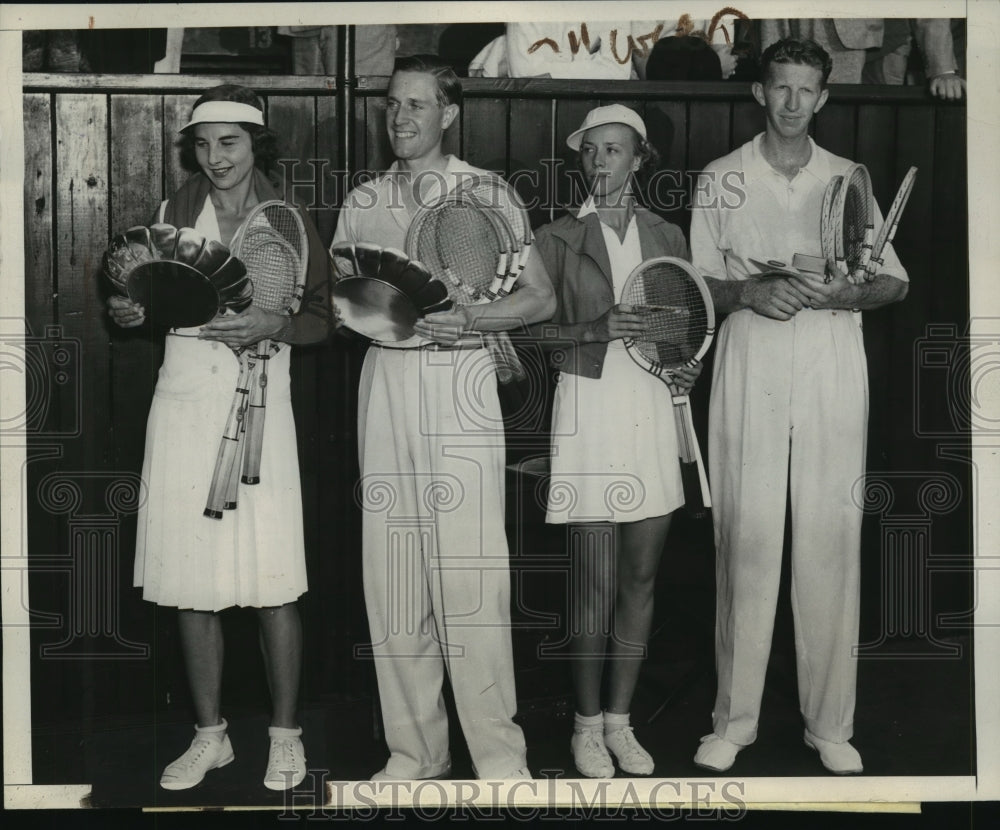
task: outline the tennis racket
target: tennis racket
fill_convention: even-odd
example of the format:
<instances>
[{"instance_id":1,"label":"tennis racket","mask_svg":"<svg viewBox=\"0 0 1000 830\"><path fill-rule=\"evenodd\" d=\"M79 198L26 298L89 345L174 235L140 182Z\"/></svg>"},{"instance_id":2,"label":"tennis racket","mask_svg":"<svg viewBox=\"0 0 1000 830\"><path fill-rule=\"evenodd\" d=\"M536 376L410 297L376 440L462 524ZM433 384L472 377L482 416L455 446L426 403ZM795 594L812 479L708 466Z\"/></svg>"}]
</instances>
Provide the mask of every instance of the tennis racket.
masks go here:
<instances>
[{"instance_id":1,"label":"tennis racket","mask_svg":"<svg viewBox=\"0 0 1000 830\"><path fill-rule=\"evenodd\" d=\"M471 198L484 208L496 211L501 227L510 234L511 254L506 275L502 282L493 281L486 295L492 300L509 294L528 261L534 240L526 208L515 188L498 176L476 176L460 185L457 193Z\"/></svg>"},{"instance_id":2,"label":"tennis racket","mask_svg":"<svg viewBox=\"0 0 1000 830\"><path fill-rule=\"evenodd\" d=\"M672 370L694 364L704 356L712 342L715 328L714 307L705 281L690 263L674 257L657 257L643 262L632 271L623 287L620 303L630 305L645 315L646 333L640 338L626 339L625 344L629 354L637 364L666 383L672 395L686 508L693 517L703 518L711 506L709 485L693 424L688 394L680 394L670 378Z\"/></svg>"},{"instance_id":3,"label":"tennis racket","mask_svg":"<svg viewBox=\"0 0 1000 830\"><path fill-rule=\"evenodd\" d=\"M484 207L481 201L461 192L450 194L438 202L423 209L415 216L407 233L406 250L409 257L423 263L431 273L448 287L449 296L453 301L468 305L491 302L490 289L494 287L496 296L504 285L512 286L518 275L516 261L520 255L515 250L516 238L499 211ZM525 372L505 332L491 333L484 334L483 340L495 363L498 379L502 384L525 377ZM515 272L511 274L512 262Z\"/></svg>"},{"instance_id":4,"label":"tennis racket","mask_svg":"<svg viewBox=\"0 0 1000 830\"><path fill-rule=\"evenodd\" d=\"M308 264L308 242L302 218L296 209L281 200L268 200L254 207L233 238L233 254L243 263L254 286L254 304L263 310L290 315L297 311L303 295ZM220 519L223 509L235 509L241 457L244 484L258 484L266 407L267 367L269 359L281 348L281 344L266 338L254 346L237 350L241 373L220 448L204 515Z\"/></svg>"},{"instance_id":5,"label":"tennis racket","mask_svg":"<svg viewBox=\"0 0 1000 830\"><path fill-rule=\"evenodd\" d=\"M873 199L870 179L866 166L853 163L840 178L840 182L832 196L828 212L823 214L830 227L828 231L821 228L821 238L833 236L835 260L839 268L846 271L849 280L853 283L864 279L861 275L870 258L873 240ZM825 281L829 282L833 276L827 273Z\"/></svg>"},{"instance_id":6,"label":"tennis racket","mask_svg":"<svg viewBox=\"0 0 1000 830\"><path fill-rule=\"evenodd\" d=\"M901 216L906 205L913 188L917 171L916 167L911 166L908 170L895 197L888 213L873 244L872 253L865 272L865 279L869 281L873 280L879 267L884 264L883 255L885 247L892 242Z\"/></svg>"},{"instance_id":7,"label":"tennis racket","mask_svg":"<svg viewBox=\"0 0 1000 830\"><path fill-rule=\"evenodd\" d=\"M843 177L835 174L830 180L825 189L822 203L820 225L822 254L825 260L837 260L837 251L835 235L835 226L831 216L833 209L834 202L842 185Z\"/></svg>"}]
</instances>

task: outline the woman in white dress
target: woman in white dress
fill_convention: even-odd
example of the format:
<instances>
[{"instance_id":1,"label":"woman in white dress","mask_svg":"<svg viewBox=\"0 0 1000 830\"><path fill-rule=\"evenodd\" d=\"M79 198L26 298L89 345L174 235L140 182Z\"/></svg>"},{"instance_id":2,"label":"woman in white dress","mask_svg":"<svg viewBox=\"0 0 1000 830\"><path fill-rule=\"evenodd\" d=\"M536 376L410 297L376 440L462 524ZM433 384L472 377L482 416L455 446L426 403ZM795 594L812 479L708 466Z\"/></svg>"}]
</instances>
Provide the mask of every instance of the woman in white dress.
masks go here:
<instances>
[{"instance_id":1,"label":"woman in white dress","mask_svg":"<svg viewBox=\"0 0 1000 830\"><path fill-rule=\"evenodd\" d=\"M590 194L581 208L538 230L536 241L556 292L558 307L552 322L544 324L543 346L555 349L554 364L560 369L552 420L552 455L547 522L567 524L573 567L570 618L576 712L571 748L576 768L587 777L611 777L614 773L613 753L623 773L651 775L655 762L637 741L629 724L629 712L652 620L654 582L673 512L683 501L671 397L664 383L637 366L628 355L622 339L643 333L643 317L618 301L623 285L634 267L650 257L668 255L690 258L682 231L638 205L632 190L635 176L655 166L656 157L640 115L625 106L613 105L594 108L566 142L578 153ZM700 366L677 372L677 387L690 388L700 372ZM610 662L607 705L602 712L601 689L605 662Z\"/></svg>"},{"instance_id":2,"label":"woman in white dress","mask_svg":"<svg viewBox=\"0 0 1000 830\"><path fill-rule=\"evenodd\" d=\"M220 710L224 634L219 612L234 605L257 608L261 645L272 701L269 760L263 784L273 790L289 789L302 781L307 771L297 714L303 635L296 600L307 589L296 438L290 398L289 345L324 340L330 330L329 277L324 248L311 221L300 208L310 239L310 262L305 295L297 315L287 316L251 307L237 315L221 315L202 327L167 331L165 351L148 420L143 475L149 493L138 519L135 583L148 601L177 608L181 642L197 723L191 747L163 771L161 786L172 791L196 786L210 770L229 764L235 757ZM264 174L277 157L275 136L264 124L262 103L252 90L231 84L211 89L199 98L181 135L181 154L199 170L158 210L156 221L193 229L227 246L251 209L261 201L280 197ZM284 346L269 361L267 404L259 485L239 487L238 507L217 520L203 515L216 457L240 371L234 348L255 344L268 337ZM144 324L146 310L119 296L108 300L110 317L120 326L128 328Z\"/></svg>"}]
</instances>

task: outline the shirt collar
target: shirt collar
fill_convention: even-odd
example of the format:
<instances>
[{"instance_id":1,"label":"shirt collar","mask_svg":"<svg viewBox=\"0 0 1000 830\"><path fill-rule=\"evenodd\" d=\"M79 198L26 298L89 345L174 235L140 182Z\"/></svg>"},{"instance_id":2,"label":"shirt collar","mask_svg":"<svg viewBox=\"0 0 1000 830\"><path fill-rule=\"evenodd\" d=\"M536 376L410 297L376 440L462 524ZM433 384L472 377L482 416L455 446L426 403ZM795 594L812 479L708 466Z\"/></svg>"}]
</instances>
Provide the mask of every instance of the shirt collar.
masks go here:
<instances>
[{"instance_id":1,"label":"shirt collar","mask_svg":"<svg viewBox=\"0 0 1000 830\"><path fill-rule=\"evenodd\" d=\"M467 178L468 174L480 172L467 163L452 154L446 154L446 165L442 175L447 193L452 192L459 183ZM436 176L430 190L425 196L431 203L441 197L440 186L440 177ZM395 160L385 172L387 179L402 173L398 160Z\"/></svg>"},{"instance_id":2,"label":"shirt collar","mask_svg":"<svg viewBox=\"0 0 1000 830\"><path fill-rule=\"evenodd\" d=\"M577 219L582 221L586 216L597 213L595 204L592 196L588 195L586 199L580 207L576 216Z\"/></svg>"},{"instance_id":3,"label":"shirt collar","mask_svg":"<svg viewBox=\"0 0 1000 830\"><path fill-rule=\"evenodd\" d=\"M743 147L742 156L742 166L747 182L770 175L781 175L771 166L762 153L761 144L765 133L761 132L755 138ZM808 163L800 169L800 173L805 173L825 183L829 180L831 173L829 158L826 152L814 142L811 136L807 136L810 148L810 158Z\"/></svg>"}]
</instances>

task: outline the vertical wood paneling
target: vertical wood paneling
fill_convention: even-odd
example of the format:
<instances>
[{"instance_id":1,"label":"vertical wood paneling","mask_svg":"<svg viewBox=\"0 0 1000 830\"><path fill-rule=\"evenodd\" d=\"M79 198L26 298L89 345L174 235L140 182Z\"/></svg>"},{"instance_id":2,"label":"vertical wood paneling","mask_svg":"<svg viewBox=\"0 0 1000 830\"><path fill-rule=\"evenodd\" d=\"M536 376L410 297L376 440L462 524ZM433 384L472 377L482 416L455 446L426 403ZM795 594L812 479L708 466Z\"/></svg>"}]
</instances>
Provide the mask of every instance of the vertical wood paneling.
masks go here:
<instances>
[{"instance_id":1,"label":"vertical wood paneling","mask_svg":"<svg viewBox=\"0 0 1000 830\"><path fill-rule=\"evenodd\" d=\"M895 171L896 144L895 140L896 120L896 111L892 108L875 105L863 105L858 107L857 115L859 126L856 153L851 159L865 164L871 177L873 192L883 213L888 210L898 184Z\"/></svg>"},{"instance_id":2,"label":"vertical wood paneling","mask_svg":"<svg viewBox=\"0 0 1000 830\"><path fill-rule=\"evenodd\" d=\"M110 145L110 229L112 234L120 233L132 226L149 224L161 200L163 147L162 98L158 95L113 95L110 99L110 123L112 139ZM150 370L162 363L162 339L152 338L145 327L130 330L120 329L108 320L106 324L109 335L111 384L115 458L121 469L137 469L141 467L146 418L136 417L149 409L156 374ZM108 287L101 277L102 297L108 293Z\"/></svg>"},{"instance_id":3,"label":"vertical wood paneling","mask_svg":"<svg viewBox=\"0 0 1000 830\"><path fill-rule=\"evenodd\" d=\"M199 95L179 95L164 95L163 116L164 192L168 195L174 193L192 173L181 166L180 156L177 146L180 136L179 130L189 120L194 103Z\"/></svg>"},{"instance_id":4,"label":"vertical wood paneling","mask_svg":"<svg viewBox=\"0 0 1000 830\"><path fill-rule=\"evenodd\" d=\"M509 100L495 98L465 98L462 116L462 132L463 140L462 157L469 163L480 168L507 174L508 152L507 139L509 108Z\"/></svg>"},{"instance_id":5,"label":"vertical wood paneling","mask_svg":"<svg viewBox=\"0 0 1000 830\"><path fill-rule=\"evenodd\" d=\"M450 154L460 156L462 148L462 135L463 123L461 111L445 132L442 141L442 151L446 154Z\"/></svg>"},{"instance_id":6,"label":"vertical wood paneling","mask_svg":"<svg viewBox=\"0 0 1000 830\"><path fill-rule=\"evenodd\" d=\"M80 488L82 498L76 514L106 514L103 486L89 487L85 477L114 470L110 402L109 352L103 300L99 290L100 257L108 242L108 197L109 193L107 97L100 94L63 94L56 97L55 110L56 150L56 263L59 293L58 319L63 336L78 342L81 380L80 387L60 389L62 415L77 419L81 437L65 442L62 466L72 484ZM36 680L43 687L56 681L58 702L65 716L82 722L101 711L101 689L96 679L98 664L87 660L80 665L79 685L58 683L50 673L55 666L45 666ZM57 528L57 551L66 554L79 568L87 560L84 552L70 549L69 525L73 516L48 516Z\"/></svg>"},{"instance_id":7,"label":"vertical wood paneling","mask_svg":"<svg viewBox=\"0 0 1000 830\"><path fill-rule=\"evenodd\" d=\"M853 160L856 155L855 143L857 108L853 103L828 101L826 105L815 117L813 137L818 144L834 154Z\"/></svg>"},{"instance_id":8,"label":"vertical wood paneling","mask_svg":"<svg viewBox=\"0 0 1000 830\"><path fill-rule=\"evenodd\" d=\"M688 166L691 171L700 171L709 162L727 153L730 149L729 139L730 129L730 106L728 102L705 101L692 101L689 106L688 117Z\"/></svg>"},{"instance_id":9,"label":"vertical wood paneling","mask_svg":"<svg viewBox=\"0 0 1000 830\"><path fill-rule=\"evenodd\" d=\"M362 127L363 132L355 138L359 151L362 146L366 148L363 169L373 172L380 172L386 170L394 160L386 128L386 106L384 96L373 95L362 99L358 98L358 103L364 105Z\"/></svg>"},{"instance_id":10,"label":"vertical wood paneling","mask_svg":"<svg viewBox=\"0 0 1000 830\"><path fill-rule=\"evenodd\" d=\"M553 172L552 163L540 170L539 160L551 158L551 143L550 132L552 128L551 102L547 100L512 99L510 103L510 134L508 173L517 183L519 193L525 196L537 180L537 205L529 211L531 225L535 227L550 221L552 202L551 176Z\"/></svg>"},{"instance_id":11,"label":"vertical wood paneling","mask_svg":"<svg viewBox=\"0 0 1000 830\"><path fill-rule=\"evenodd\" d=\"M53 157L50 95L43 93L33 93L24 95L24 149L25 155L24 200L25 274L25 315L32 334L38 335L55 320L53 258Z\"/></svg>"},{"instance_id":12,"label":"vertical wood paneling","mask_svg":"<svg viewBox=\"0 0 1000 830\"><path fill-rule=\"evenodd\" d=\"M764 129L764 123L763 108L754 100L749 101L734 101L732 107L731 146L735 148L747 142Z\"/></svg>"},{"instance_id":13,"label":"vertical wood paneling","mask_svg":"<svg viewBox=\"0 0 1000 830\"><path fill-rule=\"evenodd\" d=\"M644 119L649 140L661 155L660 167L650 184L648 195L650 207L668 220L684 227L686 222L688 200L691 189L687 168L687 105L681 101L669 101L657 102L646 102Z\"/></svg>"},{"instance_id":14,"label":"vertical wood paneling","mask_svg":"<svg viewBox=\"0 0 1000 830\"><path fill-rule=\"evenodd\" d=\"M104 326L104 303L99 291L101 258L109 237L108 214L109 177L107 131L107 101L104 95L67 94L58 96L56 108L57 164L57 266L59 278L59 320L67 336L80 338L85 379L80 414L83 430L88 440L73 448L79 452L75 460L86 469L102 469L109 459L110 418L107 332Z\"/></svg>"},{"instance_id":15,"label":"vertical wood paneling","mask_svg":"<svg viewBox=\"0 0 1000 830\"><path fill-rule=\"evenodd\" d=\"M338 208L346 195L348 184L340 151L339 123L337 117L337 99L332 95L323 95L318 98L317 103L316 146L318 183L320 187L320 200L322 207L314 213L314 217L321 238L326 245L331 241L334 233Z\"/></svg>"},{"instance_id":16,"label":"vertical wood paneling","mask_svg":"<svg viewBox=\"0 0 1000 830\"><path fill-rule=\"evenodd\" d=\"M275 176L281 180L283 196L310 210L320 199L316 165L310 163L316 156L316 99L310 96L269 96L267 100L267 124L278 136L279 163L275 171Z\"/></svg>"},{"instance_id":17,"label":"vertical wood paneling","mask_svg":"<svg viewBox=\"0 0 1000 830\"><path fill-rule=\"evenodd\" d=\"M588 112L592 109L606 102L595 100L568 99L556 101L555 144L555 158L561 161L555 181L556 207L556 217L563 210L571 209L581 204L587 192L587 185L579 166L578 153L569 148L566 143L568 136L581 126Z\"/></svg>"}]
</instances>

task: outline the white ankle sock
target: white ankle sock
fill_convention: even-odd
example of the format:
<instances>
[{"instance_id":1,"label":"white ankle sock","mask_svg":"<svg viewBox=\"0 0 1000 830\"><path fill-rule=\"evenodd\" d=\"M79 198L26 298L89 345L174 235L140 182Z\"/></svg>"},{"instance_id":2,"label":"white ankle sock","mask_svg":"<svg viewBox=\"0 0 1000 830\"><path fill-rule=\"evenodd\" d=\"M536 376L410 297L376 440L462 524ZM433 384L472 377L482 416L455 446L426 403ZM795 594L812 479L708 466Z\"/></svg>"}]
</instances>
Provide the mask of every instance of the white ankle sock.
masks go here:
<instances>
[{"instance_id":1,"label":"white ankle sock","mask_svg":"<svg viewBox=\"0 0 1000 830\"><path fill-rule=\"evenodd\" d=\"M577 712L574 716L574 729L577 730L591 729L592 730L601 728L604 721L603 715L601 713L591 716L583 716Z\"/></svg>"},{"instance_id":2,"label":"white ankle sock","mask_svg":"<svg viewBox=\"0 0 1000 830\"><path fill-rule=\"evenodd\" d=\"M626 727L630 726L630 713L615 713L604 711L603 715L604 729L604 734L607 735Z\"/></svg>"}]
</instances>

